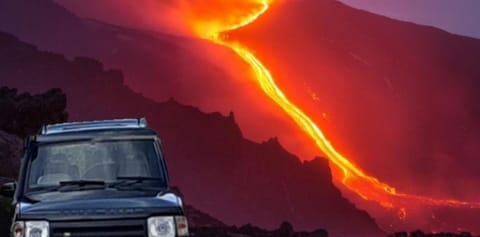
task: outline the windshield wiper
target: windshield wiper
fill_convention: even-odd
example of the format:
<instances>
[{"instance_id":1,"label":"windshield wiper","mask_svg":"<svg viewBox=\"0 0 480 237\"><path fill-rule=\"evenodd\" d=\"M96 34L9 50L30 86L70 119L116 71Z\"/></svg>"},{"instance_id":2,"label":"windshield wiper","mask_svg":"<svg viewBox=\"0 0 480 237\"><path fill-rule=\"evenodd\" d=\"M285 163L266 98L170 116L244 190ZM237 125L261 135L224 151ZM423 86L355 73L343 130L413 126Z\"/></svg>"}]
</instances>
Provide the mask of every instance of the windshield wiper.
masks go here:
<instances>
[{"instance_id":1,"label":"windshield wiper","mask_svg":"<svg viewBox=\"0 0 480 237\"><path fill-rule=\"evenodd\" d=\"M80 187L89 186L100 185L105 186L105 182L100 180L75 180L71 181L60 181L60 183L59 183L61 187L64 186L69 186L76 185Z\"/></svg>"},{"instance_id":2,"label":"windshield wiper","mask_svg":"<svg viewBox=\"0 0 480 237\"><path fill-rule=\"evenodd\" d=\"M157 191L160 189L164 189L165 187L164 179L160 177L156 177L136 176L120 176L116 179L120 181L118 181L113 183L108 186L111 188L121 189L125 189L132 190L130 189L147 190ZM163 182L161 187L149 186L139 186L136 184L141 184L145 182L143 181L159 181Z\"/></svg>"},{"instance_id":3,"label":"windshield wiper","mask_svg":"<svg viewBox=\"0 0 480 237\"><path fill-rule=\"evenodd\" d=\"M161 177L142 176L119 176L118 175L117 180L133 180L141 182L145 180L163 180L163 178Z\"/></svg>"},{"instance_id":4,"label":"windshield wiper","mask_svg":"<svg viewBox=\"0 0 480 237\"><path fill-rule=\"evenodd\" d=\"M50 192L57 191L61 192L72 191L89 190L96 189L105 189L106 185L107 184L103 181L97 180L75 180L71 181L60 181L58 186L54 186L49 188L39 190L39 192Z\"/></svg>"},{"instance_id":5,"label":"windshield wiper","mask_svg":"<svg viewBox=\"0 0 480 237\"><path fill-rule=\"evenodd\" d=\"M97 180L75 180L73 181L61 181L59 186L58 191L62 192L69 191L76 191L98 189L105 189L107 184L103 181Z\"/></svg>"}]
</instances>

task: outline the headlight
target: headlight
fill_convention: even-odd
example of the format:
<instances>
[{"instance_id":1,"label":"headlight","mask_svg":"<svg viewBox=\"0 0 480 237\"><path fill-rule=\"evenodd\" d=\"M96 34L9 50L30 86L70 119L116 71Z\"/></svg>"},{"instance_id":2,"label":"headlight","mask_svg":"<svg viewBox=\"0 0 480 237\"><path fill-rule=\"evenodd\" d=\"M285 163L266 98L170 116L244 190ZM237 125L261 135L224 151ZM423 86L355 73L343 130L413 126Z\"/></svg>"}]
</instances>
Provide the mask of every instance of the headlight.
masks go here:
<instances>
[{"instance_id":1,"label":"headlight","mask_svg":"<svg viewBox=\"0 0 480 237\"><path fill-rule=\"evenodd\" d=\"M25 237L49 237L49 223L45 221L29 221L25 222Z\"/></svg>"},{"instance_id":2,"label":"headlight","mask_svg":"<svg viewBox=\"0 0 480 237\"><path fill-rule=\"evenodd\" d=\"M171 215L170 217L153 217L149 218L147 222L148 224L148 229L149 237L175 237L175 226L174 219Z\"/></svg>"},{"instance_id":3,"label":"headlight","mask_svg":"<svg viewBox=\"0 0 480 237\"><path fill-rule=\"evenodd\" d=\"M26 221L28 222L18 221L20 222L16 222L12 225L11 232L11 236L14 237L49 237L49 223L45 221Z\"/></svg>"}]
</instances>

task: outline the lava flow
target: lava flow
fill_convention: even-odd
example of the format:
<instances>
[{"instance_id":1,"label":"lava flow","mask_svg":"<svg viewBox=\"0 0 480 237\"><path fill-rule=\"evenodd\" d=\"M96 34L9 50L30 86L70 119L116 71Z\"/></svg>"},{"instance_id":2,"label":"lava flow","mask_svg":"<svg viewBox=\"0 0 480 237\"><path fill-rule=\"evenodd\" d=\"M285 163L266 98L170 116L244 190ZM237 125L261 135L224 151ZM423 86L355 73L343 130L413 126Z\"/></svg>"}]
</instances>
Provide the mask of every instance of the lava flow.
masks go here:
<instances>
[{"instance_id":1,"label":"lava flow","mask_svg":"<svg viewBox=\"0 0 480 237\"><path fill-rule=\"evenodd\" d=\"M215 43L229 48L250 65L254 73L256 79L260 85L264 93L286 112L291 119L314 141L316 145L329 160L333 164L340 169L342 177L341 181L346 187L354 192L364 199L374 201L386 208L400 210L402 220L407 215L405 205L410 201L414 201L424 205L472 208L480 208L480 202L468 202L450 199L438 199L402 193L398 192L395 188L367 174L360 168L336 150L313 120L307 115L296 105L292 103L277 85L269 70L263 64L249 49L238 42L230 41L226 35L229 31L235 30L250 24L266 12L269 8L270 1L266 0L246 0L245 2L256 4L255 11L249 11L243 15L238 16L238 12L227 17L225 21L217 20L202 21L197 19L193 25L194 31L201 37Z\"/></svg>"}]
</instances>

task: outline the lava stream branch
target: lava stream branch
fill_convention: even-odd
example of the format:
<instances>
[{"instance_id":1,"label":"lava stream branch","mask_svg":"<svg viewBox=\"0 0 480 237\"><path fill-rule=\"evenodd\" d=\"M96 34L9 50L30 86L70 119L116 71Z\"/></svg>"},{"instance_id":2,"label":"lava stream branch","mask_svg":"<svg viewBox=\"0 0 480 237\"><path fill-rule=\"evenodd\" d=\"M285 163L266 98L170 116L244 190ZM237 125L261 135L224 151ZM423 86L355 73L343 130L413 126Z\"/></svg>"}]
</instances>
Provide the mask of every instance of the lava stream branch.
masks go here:
<instances>
[{"instance_id":1,"label":"lava stream branch","mask_svg":"<svg viewBox=\"0 0 480 237\"><path fill-rule=\"evenodd\" d=\"M198 32L200 36L217 44L222 45L231 49L249 65L250 65L260 86L264 93L286 112L289 117L310 137L312 138L316 145L336 167L340 169L343 176L341 182L348 188L364 199L374 201L386 208L394 208L405 210L405 207L396 204L414 201L428 205L435 206L463 207L468 208L480 208L480 202L468 202L450 199L438 199L402 193L398 193L395 188L367 174L347 158L337 151L314 121L297 106L291 102L278 86L270 72L264 65L249 49L238 42L232 42L225 37L226 33L248 25L253 22L270 8L268 0L256 0L261 4L258 10L243 17L236 23L216 29L208 28L208 32Z\"/></svg>"}]
</instances>

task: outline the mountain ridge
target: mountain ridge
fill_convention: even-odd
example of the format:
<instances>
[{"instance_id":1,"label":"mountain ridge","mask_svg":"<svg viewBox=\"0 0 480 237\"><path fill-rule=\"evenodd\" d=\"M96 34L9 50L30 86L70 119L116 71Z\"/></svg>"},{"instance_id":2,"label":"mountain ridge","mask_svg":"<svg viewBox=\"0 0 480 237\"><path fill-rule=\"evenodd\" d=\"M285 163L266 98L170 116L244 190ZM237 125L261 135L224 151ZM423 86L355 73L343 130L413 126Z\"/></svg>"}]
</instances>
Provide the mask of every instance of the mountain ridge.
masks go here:
<instances>
[{"instance_id":1,"label":"mountain ridge","mask_svg":"<svg viewBox=\"0 0 480 237\"><path fill-rule=\"evenodd\" d=\"M205 114L195 107L183 105L173 99L162 102L155 102L133 91L124 84L122 73L117 70L105 70L103 64L93 59L81 57L70 60L59 54L39 51L36 47L19 41L12 36L0 32L0 84L34 93L54 87L63 89L67 97L67 109L70 120L92 120L131 117L146 117L151 127L157 131L162 141L170 171L172 183L180 188L185 196L186 202L218 218L229 225L252 223L267 228L276 228L282 221L289 221L298 229L310 230L324 228L334 235L355 232L368 236L383 235L371 217L365 212L359 210L341 195L340 191L332 184L328 161L319 158L308 162L302 162L295 156L285 150L275 138L259 144L244 138L233 113L225 116L219 113ZM345 220L355 220L348 230L344 230Z\"/></svg>"}]
</instances>

